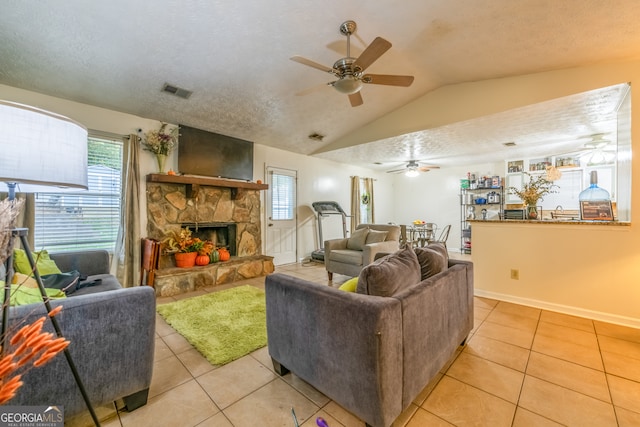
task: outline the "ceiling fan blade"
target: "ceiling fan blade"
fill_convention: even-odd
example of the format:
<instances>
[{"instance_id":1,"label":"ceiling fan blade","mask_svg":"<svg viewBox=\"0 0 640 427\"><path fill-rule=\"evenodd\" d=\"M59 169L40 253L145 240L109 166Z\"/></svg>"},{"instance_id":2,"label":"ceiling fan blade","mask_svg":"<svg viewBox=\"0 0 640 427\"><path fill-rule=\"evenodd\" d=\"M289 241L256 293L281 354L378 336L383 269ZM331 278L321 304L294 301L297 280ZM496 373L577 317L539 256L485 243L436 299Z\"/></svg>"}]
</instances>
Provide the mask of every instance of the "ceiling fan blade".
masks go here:
<instances>
[{"instance_id":1,"label":"ceiling fan blade","mask_svg":"<svg viewBox=\"0 0 640 427\"><path fill-rule=\"evenodd\" d=\"M385 85L400 86L407 87L411 85L414 80L414 76L393 75L371 74L367 74L362 77L363 83Z\"/></svg>"},{"instance_id":2,"label":"ceiling fan blade","mask_svg":"<svg viewBox=\"0 0 640 427\"><path fill-rule=\"evenodd\" d=\"M388 41L380 37L376 37L374 40L363 52L356 60L353 65L354 68L359 67L363 71L367 68L373 63L388 50L392 47L392 44Z\"/></svg>"},{"instance_id":3,"label":"ceiling fan blade","mask_svg":"<svg viewBox=\"0 0 640 427\"><path fill-rule=\"evenodd\" d=\"M302 96L307 95L311 93L319 91L323 89L327 86L331 86L332 83L321 83L323 84L316 85L302 90L294 94L297 96Z\"/></svg>"},{"instance_id":4,"label":"ceiling fan blade","mask_svg":"<svg viewBox=\"0 0 640 427\"><path fill-rule=\"evenodd\" d=\"M428 172L433 169L439 169L439 167L432 167L422 166L417 169L421 172Z\"/></svg>"},{"instance_id":5,"label":"ceiling fan blade","mask_svg":"<svg viewBox=\"0 0 640 427\"><path fill-rule=\"evenodd\" d=\"M333 75L333 69L329 67L323 65L316 62L300 56L294 56L290 58L290 59L295 62L315 68L325 72L332 73Z\"/></svg>"},{"instance_id":6,"label":"ceiling fan blade","mask_svg":"<svg viewBox=\"0 0 640 427\"><path fill-rule=\"evenodd\" d=\"M406 167L402 169L393 170L389 171L385 171L388 173L395 173L404 172L408 169Z\"/></svg>"},{"instance_id":7,"label":"ceiling fan blade","mask_svg":"<svg viewBox=\"0 0 640 427\"><path fill-rule=\"evenodd\" d=\"M356 92L356 93L348 95L349 99L350 102L352 107L356 107L362 105L363 103L363 99L360 93L361 92Z\"/></svg>"}]
</instances>

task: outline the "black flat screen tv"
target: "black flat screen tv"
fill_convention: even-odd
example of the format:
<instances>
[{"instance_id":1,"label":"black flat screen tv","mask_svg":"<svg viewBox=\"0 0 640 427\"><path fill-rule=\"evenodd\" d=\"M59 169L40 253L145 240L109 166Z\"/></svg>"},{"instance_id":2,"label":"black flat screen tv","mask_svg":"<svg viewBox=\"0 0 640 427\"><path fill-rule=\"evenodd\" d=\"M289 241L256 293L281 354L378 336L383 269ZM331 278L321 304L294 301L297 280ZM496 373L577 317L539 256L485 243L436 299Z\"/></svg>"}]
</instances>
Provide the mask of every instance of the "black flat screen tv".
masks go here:
<instances>
[{"instance_id":1,"label":"black flat screen tv","mask_svg":"<svg viewBox=\"0 0 640 427\"><path fill-rule=\"evenodd\" d=\"M252 181L253 177L253 142L243 140L182 125L180 125L180 131L178 155L178 170L184 174Z\"/></svg>"}]
</instances>

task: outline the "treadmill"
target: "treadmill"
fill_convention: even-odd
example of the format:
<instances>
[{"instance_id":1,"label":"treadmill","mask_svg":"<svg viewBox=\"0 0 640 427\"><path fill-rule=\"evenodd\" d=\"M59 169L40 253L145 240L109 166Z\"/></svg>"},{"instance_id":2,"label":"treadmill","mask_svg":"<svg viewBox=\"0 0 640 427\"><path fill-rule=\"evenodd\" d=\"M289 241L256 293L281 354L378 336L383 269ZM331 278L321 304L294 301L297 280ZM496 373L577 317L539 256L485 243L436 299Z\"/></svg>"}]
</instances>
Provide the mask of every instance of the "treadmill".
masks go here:
<instances>
[{"instance_id":1,"label":"treadmill","mask_svg":"<svg viewBox=\"0 0 640 427\"><path fill-rule=\"evenodd\" d=\"M312 252L311 256L312 260L324 262L324 243L322 229L322 219L331 215L339 215L342 217L343 235L345 239L347 236L346 219L347 215L337 202L329 201L321 201L319 202L313 202L312 206L317 214L318 233L320 248Z\"/></svg>"}]
</instances>

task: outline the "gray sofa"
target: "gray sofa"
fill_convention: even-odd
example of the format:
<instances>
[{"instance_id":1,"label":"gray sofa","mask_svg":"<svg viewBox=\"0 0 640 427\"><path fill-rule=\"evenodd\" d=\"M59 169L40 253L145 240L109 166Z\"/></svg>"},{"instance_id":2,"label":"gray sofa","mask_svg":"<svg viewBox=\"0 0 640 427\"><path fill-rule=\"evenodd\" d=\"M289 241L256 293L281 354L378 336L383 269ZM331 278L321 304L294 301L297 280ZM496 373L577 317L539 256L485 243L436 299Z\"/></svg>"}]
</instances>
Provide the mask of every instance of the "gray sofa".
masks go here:
<instances>
[{"instance_id":1,"label":"gray sofa","mask_svg":"<svg viewBox=\"0 0 640 427\"><path fill-rule=\"evenodd\" d=\"M390 253L399 249L400 231L400 226L383 224L359 224L350 237L328 240L324 242L325 255L324 260L329 280L333 279L333 272L353 277L358 276L363 267L373 262L378 253Z\"/></svg>"},{"instance_id":2,"label":"gray sofa","mask_svg":"<svg viewBox=\"0 0 640 427\"><path fill-rule=\"evenodd\" d=\"M411 403L465 341L473 326L473 264L465 261L447 260L448 268L426 279L405 288L395 295L388 297L352 293L278 273L266 277L266 293L268 348L276 371L282 375L291 371L370 425L378 427L388 427Z\"/></svg>"},{"instance_id":3,"label":"gray sofa","mask_svg":"<svg viewBox=\"0 0 640 427\"><path fill-rule=\"evenodd\" d=\"M109 275L109 254L105 251L85 251L71 254L49 254L63 272L75 269L89 276L89 280L101 278L102 284L78 290L66 299L51 301L52 307L63 305L63 311L56 316L64 337L70 341L69 350L94 408L123 398L127 410L132 410L146 403L152 376L155 334L155 291L149 287L122 288L115 277ZM24 384L9 405L63 405L66 419L87 410L85 403L78 389L64 355L62 353L42 367L30 369L23 377ZM23 322L30 323L47 313L44 304L32 304L10 308L10 331ZM55 334L51 322L46 321L44 329Z\"/></svg>"}]
</instances>

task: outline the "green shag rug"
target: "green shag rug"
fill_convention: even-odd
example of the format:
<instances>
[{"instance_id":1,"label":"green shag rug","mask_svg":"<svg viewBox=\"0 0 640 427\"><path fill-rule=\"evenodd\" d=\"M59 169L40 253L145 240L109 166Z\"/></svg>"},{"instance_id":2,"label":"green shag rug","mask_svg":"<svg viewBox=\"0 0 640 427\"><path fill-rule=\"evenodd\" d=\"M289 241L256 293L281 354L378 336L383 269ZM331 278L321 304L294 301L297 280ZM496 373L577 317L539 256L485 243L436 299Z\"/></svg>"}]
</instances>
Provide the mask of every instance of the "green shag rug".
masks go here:
<instances>
[{"instance_id":1,"label":"green shag rug","mask_svg":"<svg viewBox=\"0 0 640 427\"><path fill-rule=\"evenodd\" d=\"M158 305L157 312L179 333L183 336L214 365L223 365L239 358L267 344L265 295L263 291L249 285L229 289L166 304Z\"/></svg>"}]
</instances>

